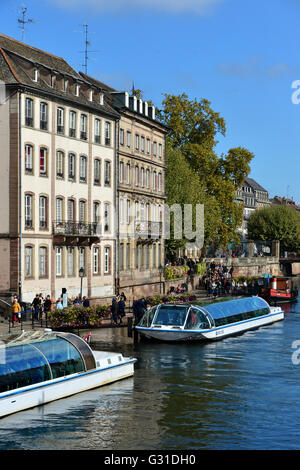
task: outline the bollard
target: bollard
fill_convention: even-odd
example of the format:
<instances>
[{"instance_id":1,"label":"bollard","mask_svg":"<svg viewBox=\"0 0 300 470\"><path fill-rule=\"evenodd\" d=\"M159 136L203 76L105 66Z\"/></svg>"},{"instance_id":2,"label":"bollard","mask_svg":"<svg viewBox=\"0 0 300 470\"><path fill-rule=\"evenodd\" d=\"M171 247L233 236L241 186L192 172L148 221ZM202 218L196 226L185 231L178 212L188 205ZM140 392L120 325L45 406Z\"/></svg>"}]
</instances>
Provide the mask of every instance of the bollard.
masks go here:
<instances>
[{"instance_id":1,"label":"bollard","mask_svg":"<svg viewBox=\"0 0 300 470\"><path fill-rule=\"evenodd\" d=\"M128 317L128 321L127 326L128 337L132 338L133 321L132 317Z\"/></svg>"}]
</instances>

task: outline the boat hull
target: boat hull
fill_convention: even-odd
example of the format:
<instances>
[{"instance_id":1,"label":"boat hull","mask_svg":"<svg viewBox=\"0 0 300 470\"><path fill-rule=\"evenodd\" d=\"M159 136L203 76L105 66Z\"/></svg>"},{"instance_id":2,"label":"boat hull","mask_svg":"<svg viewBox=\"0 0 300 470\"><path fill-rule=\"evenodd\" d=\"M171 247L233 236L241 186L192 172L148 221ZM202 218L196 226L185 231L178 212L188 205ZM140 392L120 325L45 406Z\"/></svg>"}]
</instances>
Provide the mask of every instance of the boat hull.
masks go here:
<instances>
[{"instance_id":1,"label":"boat hull","mask_svg":"<svg viewBox=\"0 0 300 470\"><path fill-rule=\"evenodd\" d=\"M0 417L4 416L51 402L60 399L91 389L95 388L126 378L132 376L134 372L134 364L135 360L131 359L117 366L113 366L104 368L91 370L86 372L73 374L63 377L36 384L6 392L0 394Z\"/></svg>"},{"instance_id":2,"label":"boat hull","mask_svg":"<svg viewBox=\"0 0 300 470\"><path fill-rule=\"evenodd\" d=\"M200 330L175 330L164 328L155 328L135 327L138 332L145 337L166 342L204 341L212 341L219 340L226 337L241 334L252 329L255 329L284 319L284 312L280 309L273 313L270 313L261 317L251 319L210 329Z\"/></svg>"}]
</instances>

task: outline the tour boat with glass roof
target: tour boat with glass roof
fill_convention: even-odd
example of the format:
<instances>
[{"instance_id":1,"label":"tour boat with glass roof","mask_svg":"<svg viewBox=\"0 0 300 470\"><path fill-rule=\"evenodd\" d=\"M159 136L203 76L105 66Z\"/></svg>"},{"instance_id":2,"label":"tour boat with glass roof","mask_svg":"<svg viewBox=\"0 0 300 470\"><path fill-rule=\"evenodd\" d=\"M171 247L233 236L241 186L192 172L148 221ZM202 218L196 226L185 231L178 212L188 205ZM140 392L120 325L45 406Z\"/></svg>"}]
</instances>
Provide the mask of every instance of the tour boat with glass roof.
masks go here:
<instances>
[{"instance_id":1,"label":"tour boat with glass roof","mask_svg":"<svg viewBox=\"0 0 300 470\"><path fill-rule=\"evenodd\" d=\"M93 351L85 340L72 333L53 332L50 330L42 331L29 331L7 337L1 337L0 348L0 417L40 405L113 382L134 375L134 363L137 359L124 357L120 353Z\"/></svg>"},{"instance_id":2,"label":"tour boat with glass roof","mask_svg":"<svg viewBox=\"0 0 300 470\"><path fill-rule=\"evenodd\" d=\"M272 307L263 299L256 296L251 297L215 302L208 304L162 304L154 306L147 311L135 328L140 334L150 338L166 341L214 340L220 339L232 335L237 334L284 319L284 313L280 307Z\"/></svg>"}]
</instances>

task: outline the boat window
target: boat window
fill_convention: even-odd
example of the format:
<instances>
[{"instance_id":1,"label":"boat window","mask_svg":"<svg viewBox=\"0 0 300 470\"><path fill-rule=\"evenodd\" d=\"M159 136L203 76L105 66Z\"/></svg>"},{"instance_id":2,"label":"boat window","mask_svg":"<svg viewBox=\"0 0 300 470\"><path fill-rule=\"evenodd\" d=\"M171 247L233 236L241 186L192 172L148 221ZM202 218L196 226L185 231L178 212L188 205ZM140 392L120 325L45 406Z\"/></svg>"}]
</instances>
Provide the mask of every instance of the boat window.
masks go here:
<instances>
[{"instance_id":1,"label":"boat window","mask_svg":"<svg viewBox=\"0 0 300 470\"><path fill-rule=\"evenodd\" d=\"M161 305L157 312L154 322L155 325L176 326L183 326L185 322L186 315L188 310L188 307L177 306L173 305Z\"/></svg>"},{"instance_id":2,"label":"boat window","mask_svg":"<svg viewBox=\"0 0 300 470\"><path fill-rule=\"evenodd\" d=\"M156 312L157 306L151 308L147 311L146 311L139 323L138 326L145 327L150 327L152 323L153 318Z\"/></svg>"},{"instance_id":3,"label":"boat window","mask_svg":"<svg viewBox=\"0 0 300 470\"><path fill-rule=\"evenodd\" d=\"M4 347L4 351L1 351L1 355L4 355L5 360L0 362L0 393L23 387L51 379L50 370L46 360L39 351L28 344Z\"/></svg>"},{"instance_id":4,"label":"boat window","mask_svg":"<svg viewBox=\"0 0 300 470\"><path fill-rule=\"evenodd\" d=\"M56 338L49 341L34 342L34 345L45 355L47 359L50 364L53 376L55 378L79 372L85 371L84 363L81 356L76 348L69 342L62 338Z\"/></svg>"},{"instance_id":5,"label":"boat window","mask_svg":"<svg viewBox=\"0 0 300 470\"><path fill-rule=\"evenodd\" d=\"M191 308L188 315L187 321L185 327L185 329L206 329L210 328L210 324L207 317L200 310L195 308Z\"/></svg>"},{"instance_id":6,"label":"boat window","mask_svg":"<svg viewBox=\"0 0 300 470\"><path fill-rule=\"evenodd\" d=\"M215 327L246 320L269 314L270 312L270 307L264 299L255 296L251 297L220 302L204 306L202 306L202 310L211 315L214 321Z\"/></svg>"}]
</instances>

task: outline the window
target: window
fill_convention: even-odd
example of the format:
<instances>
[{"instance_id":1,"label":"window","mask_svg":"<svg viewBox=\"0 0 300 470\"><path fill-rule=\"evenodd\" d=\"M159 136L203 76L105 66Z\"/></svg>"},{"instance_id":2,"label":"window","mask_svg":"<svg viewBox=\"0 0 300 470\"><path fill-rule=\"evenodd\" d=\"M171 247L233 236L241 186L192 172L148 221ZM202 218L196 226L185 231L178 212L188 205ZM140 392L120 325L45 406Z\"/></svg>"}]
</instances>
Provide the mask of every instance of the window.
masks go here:
<instances>
[{"instance_id":1,"label":"window","mask_svg":"<svg viewBox=\"0 0 300 470\"><path fill-rule=\"evenodd\" d=\"M58 223L62 223L63 217L63 199L61 198L56 198L56 222Z\"/></svg>"},{"instance_id":2,"label":"window","mask_svg":"<svg viewBox=\"0 0 300 470\"><path fill-rule=\"evenodd\" d=\"M130 201L128 198L126 201L126 223L129 224L130 222L130 207L131 209Z\"/></svg>"},{"instance_id":3,"label":"window","mask_svg":"<svg viewBox=\"0 0 300 470\"><path fill-rule=\"evenodd\" d=\"M29 98L26 98L25 103L25 125L28 126L33 127L33 100Z\"/></svg>"},{"instance_id":4,"label":"window","mask_svg":"<svg viewBox=\"0 0 300 470\"><path fill-rule=\"evenodd\" d=\"M144 187L144 168L141 168L141 186Z\"/></svg>"},{"instance_id":5,"label":"window","mask_svg":"<svg viewBox=\"0 0 300 470\"><path fill-rule=\"evenodd\" d=\"M81 114L80 119L80 139L85 140L87 140L87 116L83 114Z\"/></svg>"},{"instance_id":6,"label":"window","mask_svg":"<svg viewBox=\"0 0 300 470\"><path fill-rule=\"evenodd\" d=\"M109 232L110 230L110 205L109 203L105 203L104 206L104 230L105 232Z\"/></svg>"},{"instance_id":7,"label":"window","mask_svg":"<svg viewBox=\"0 0 300 470\"><path fill-rule=\"evenodd\" d=\"M136 134L135 137L135 148L138 152L139 148L139 135Z\"/></svg>"},{"instance_id":8,"label":"window","mask_svg":"<svg viewBox=\"0 0 300 470\"><path fill-rule=\"evenodd\" d=\"M100 93L99 98L99 103L100 105L104 105L104 94L102 93Z\"/></svg>"},{"instance_id":9,"label":"window","mask_svg":"<svg viewBox=\"0 0 300 470\"><path fill-rule=\"evenodd\" d=\"M33 73L33 81L37 82L38 80L38 69L36 68L34 68Z\"/></svg>"},{"instance_id":10,"label":"window","mask_svg":"<svg viewBox=\"0 0 300 470\"><path fill-rule=\"evenodd\" d=\"M76 112L72 111L70 111L69 114L69 136L72 137L76 137Z\"/></svg>"},{"instance_id":11,"label":"window","mask_svg":"<svg viewBox=\"0 0 300 470\"><path fill-rule=\"evenodd\" d=\"M137 200L135 203L135 221L138 222L139 220L139 204Z\"/></svg>"},{"instance_id":12,"label":"window","mask_svg":"<svg viewBox=\"0 0 300 470\"><path fill-rule=\"evenodd\" d=\"M139 168L136 164L135 169L135 185L137 186L139 183Z\"/></svg>"},{"instance_id":13,"label":"window","mask_svg":"<svg viewBox=\"0 0 300 470\"><path fill-rule=\"evenodd\" d=\"M121 197L119 200L119 220L120 224L123 224L124 222L124 201Z\"/></svg>"},{"instance_id":14,"label":"window","mask_svg":"<svg viewBox=\"0 0 300 470\"><path fill-rule=\"evenodd\" d=\"M89 101L93 101L93 97L94 93L93 90L89 90Z\"/></svg>"},{"instance_id":15,"label":"window","mask_svg":"<svg viewBox=\"0 0 300 470\"><path fill-rule=\"evenodd\" d=\"M155 140L153 143L153 155L156 156L157 154L157 143Z\"/></svg>"},{"instance_id":16,"label":"window","mask_svg":"<svg viewBox=\"0 0 300 470\"><path fill-rule=\"evenodd\" d=\"M67 272L68 276L73 276L74 274L74 248L72 247L68 247L67 250Z\"/></svg>"},{"instance_id":17,"label":"window","mask_svg":"<svg viewBox=\"0 0 300 470\"><path fill-rule=\"evenodd\" d=\"M130 165L128 162L126 165L126 183L129 184L130 184Z\"/></svg>"},{"instance_id":18,"label":"window","mask_svg":"<svg viewBox=\"0 0 300 470\"><path fill-rule=\"evenodd\" d=\"M51 75L50 78L50 87L54 88L55 80L55 75Z\"/></svg>"},{"instance_id":19,"label":"window","mask_svg":"<svg viewBox=\"0 0 300 470\"><path fill-rule=\"evenodd\" d=\"M29 246L26 246L25 249L25 277L32 277L33 275L33 248Z\"/></svg>"},{"instance_id":20,"label":"window","mask_svg":"<svg viewBox=\"0 0 300 470\"><path fill-rule=\"evenodd\" d=\"M130 245L128 242L126 245L126 269L129 270L130 268Z\"/></svg>"},{"instance_id":21,"label":"window","mask_svg":"<svg viewBox=\"0 0 300 470\"><path fill-rule=\"evenodd\" d=\"M111 123L107 121L105 123L105 144L106 146L110 146L111 144Z\"/></svg>"},{"instance_id":22,"label":"window","mask_svg":"<svg viewBox=\"0 0 300 470\"><path fill-rule=\"evenodd\" d=\"M160 172L158 175L158 190L161 191L162 189L162 175Z\"/></svg>"},{"instance_id":23,"label":"window","mask_svg":"<svg viewBox=\"0 0 300 470\"><path fill-rule=\"evenodd\" d=\"M146 171L146 187L149 188L150 188L150 171L148 168Z\"/></svg>"},{"instance_id":24,"label":"window","mask_svg":"<svg viewBox=\"0 0 300 470\"><path fill-rule=\"evenodd\" d=\"M119 166L119 182L122 183L123 183L123 179L124 167L124 162L122 161L120 161Z\"/></svg>"},{"instance_id":25,"label":"window","mask_svg":"<svg viewBox=\"0 0 300 470\"><path fill-rule=\"evenodd\" d=\"M47 149L45 148L41 148L40 151L40 176L47 176Z\"/></svg>"},{"instance_id":26,"label":"window","mask_svg":"<svg viewBox=\"0 0 300 470\"><path fill-rule=\"evenodd\" d=\"M47 130L48 126L48 106L46 103L42 102L40 104L40 129L45 130Z\"/></svg>"},{"instance_id":27,"label":"window","mask_svg":"<svg viewBox=\"0 0 300 470\"><path fill-rule=\"evenodd\" d=\"M126 135L127 147L130 148L131 148L131 132L129 131L127 131Z\"/></svg>"},{"instance_id":28,"label":"window","mask_svg":"<svg viewBox=\"0 0 300 470\"><path fill-rule=\"evenodd\" d=\"M33 226L33 196L30 194L25 194L25 228L32 228Z\"/></svg>"},{"instance_id":29,"label":"window","mask_svg":"<svg viewBox=\"0 0 300 470\"><path fill-rule=\"evenodd\" d=\"M122 146L124 146L124 129L120 128L119 137L119 144Z\"/></svg>"},{"instance_id":30,"label":"window","mask_svg":"<svg viewBox=\"0 0 300 470\"><path fill-rule=\"evenodd\" d=\"M56 270L56 276L62 276L62 248L60 247L56 247L55 252Z\"/></svg>"},{"instance_id":31,"label":"window","mask_svg":"<svg viewBox=\"0 0 300 470\"><path fill-rule=\"evenodd\" d=\"M86 205L85 201L80 201L79 204L79 222L81 223L85 223L86 215Z\"/></svg>"},{"instance_id":32,"label":"window","mask_svg":"<svg viewBox=\"0 0 300 470\"><path fill-rule=\"evenodd\" d=\"M63 134L64 132L64 109L59 107L58 109L57 107L57 133L59 134Z\"/></svg>"},{"instance_id":33,"label":"window","mask_svg":"<svg viewBox=\"0 0 300 470\"><path fill-rule=\"evenodd\" d=\"M68 158L68 176L69 180L75 181L75 154L73 153L69 153Z\"/></svg>"},{"instance_id":34,"label":"window","mask_svg":"<svg viewBox=\"0 0 300 470\"><path fill-rule=\"evenodd\" d=\"M81 156L80 159L80 182L86 182L87 178L87 158L85 156Z\"/></svg>"},{"instance_id":35,"label":"window","mask_svg":"<svg viewBox=\"0 0 300 470\"><path fill-rule=\"evenodd\" d=\"M111 182L111 162L106 160L105 162L104 175L104 185L106 186L110 186Z\"/></svg>"},{"instance_id":36,"label":"window","mask_svg":"<svg viewBox=\"0 0 300 470\"><path fill-rule=\"evenodd\" d=\"M111 262L110 257L110 247L105 247L104 250L104 274L109 274L110 272L110 266Z\"/></svg>"},{"instance_id":37,"label":"window","mask_svg":"<svg viewBox=\"0 0 300 470\"><path fill-rule=\"evenodd\" d=\"M94 247L93 250L93 274L95 275L99 274L99 247Z\"/></svg>"},{"instance_id":38,"label":"window","mask_svg":"<svg viewBox=\"0 0 300 470\"><path fill-rule=\"evenodd\" d=\"M68 88L68 81L69 80L65 79L63 81L63 91L66 92Z\"/></svg>"},{"instance_id":39,"label":"window","mask_svg":"<svg viewBox=\"0 0 300 470\"><path fill-rule=\"evenodd\" d=\"M101 161L99 159L95 159L94 162L94 184L96 185L100 185L101 183Z\"/></svg>"},{"instance_id":40,"label":"window","mask_svg":"<svg viewBox=\"0 0 300 470\"><path fill-rule=\"evenodd\" d=\"M64 153L61 151L57 151L56 160L56 174L57 178L63 179L64 177Z\"/></svg>"},{"instance_id":41,"label":"window","mask_svg":"<svg viewBox=\"0 0 300 470\"><path fill-rule=\"evenodd\" d=\"M139 265L139 245L135 245L135 268L138 269Z\"/></svg>"},{"instance_id":42,"label":"window","mask_svg":"<svg viewBox=\"0 0 300 470\"><path fill-rule=\"evenodd\" d=\"M152 256L152 262L153 268L156 268L156 255L157 257L156 253L157 249L156 251L156 244L153 245Z\"/></svg>"},{"instance_id":43,"label":"window","mask_svg":"<svg viewBox=\"0 0 300 470\"><path fill-rule=\"evenodd\" d=\"M98 202L94 202L93 205L93 222L94 224L98 224L100 220L100 203Z\"/></svg>"},{"instance_id":44,"label":"window","mask_svg":"<svg viewBox=\"0 0 300 470\"><path fill-rule=\"evenodd\" d=\"M159 144L158 149L158 154L159 158L162 158L162 144Z\"/></svg>"},{"instance_id":45,"label":"window","mask_svg":"<svg viewBox=\"0 0 300 470\"><path fill-rule=\"evenodd\" d=\"M156 185L157 181L155 180L157 180L156 176L157 174L155 170L153 172L153 189L156 190Z\"/></svg>"},{"instance_id":46,"label":"window","mask_svg":"<svg viewBox=\"0 0 300 470\"><path fill-rule=\"evenodd\" d=\"M27 144L26 146L25 144L25 173L28 174L33 174L33 148L32 146Z\"/></svg>"},{"instance_id":47,"label":"window","mask_svg":"<svg viewBox=\"0 0 300 470\"><path fill-rule=\"evenodd\" d=\"M95 143L101 144L100 143L101 123L100 119L95 119L94 126L94 139Z\"/></svg>"},{"instance_id":48,"label":"window","mask_svg":"<svg viewBox=\"0 0 300 470\"><path fill-rule=\"evenodd\" d=\"M143 152L144 154L145 148L145 139L143 135L141 138L141 152Z\"/></svg>"},{"instance_id":49,"label":"window","mask_svg":"<svg viewBox=\"0 0 300 470\"><path fill-rule=\"evenodd\" d=\"M47 197L45 196L40 196L39 199L39 225L40 229L46 229L47 227Z\"/></svg>"},{"instance_id":50,"label":"window","mask_svg":"<svg viewBox=\"0 0 300 470\"><path fill-rule=\"evenodd\" d=\"M67 216L68 222L74 222L75 217L75 213L74 208L75 204L73 199L68 199L67 204Z\"/></svg>"},{"instance_id":51,"label":"window","mask_svg":"<svg viewBox=\"0 0 300 470\"><path fill-rule=\"evenodd\" d=\"M45 247L40 247L39 250L39 277L46 277L47 275L47 248Z\"/></svg>"},{"instance_id":52,"label":"window","mask_svg":"<svg viewBox=\"0 0 300 470\"><path fill-rule=\"evenodd\" d=\"M80 85L76 84L75 92L76 96L79 96L80 94Z\"/></svg>"},{"instance_id":53,"label":"window","mask_svg":"<svg viewBox=\"0 0 300 470\"><path fill-rule=\"evenodd\" d=\"M150 139L147 139L147 154L150 154Z\"/></svg>"}]
</instances>

